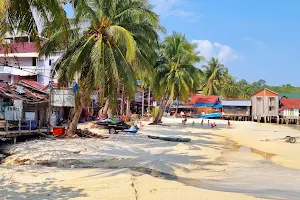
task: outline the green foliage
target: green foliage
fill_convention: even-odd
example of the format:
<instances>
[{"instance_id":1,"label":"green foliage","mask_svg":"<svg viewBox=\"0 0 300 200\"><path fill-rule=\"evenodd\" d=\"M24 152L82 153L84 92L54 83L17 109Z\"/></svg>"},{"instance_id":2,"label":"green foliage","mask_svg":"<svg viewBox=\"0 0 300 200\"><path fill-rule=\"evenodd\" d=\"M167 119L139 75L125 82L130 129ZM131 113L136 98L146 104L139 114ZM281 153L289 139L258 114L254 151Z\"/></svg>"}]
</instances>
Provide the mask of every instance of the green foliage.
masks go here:
<instances>
[{"instance_id":1,"label":"green foliage","mask_svg":"<svg viewBox=\"0 0 300 200\"><path fill-rule=\"evenodd\" d=\"M116 108L118 91L118 86L120 82L124 84L126 95L131 98L135 95L136 89L136 78L140 79L153 74L153 60L156 55L155 49L157 49L158 42L158 31L163 30L159 23L158 16L151 10L152 6L148 4L146 0L88 0L73 0L74 12L74 18L70 23L72 28L67 31L61 30L56 31L43 47L41 54L48 55L59 47L65 50L65 45L61 46L64 37L67 33L68 43L65 52L54 64L54 69L59 72L60 77L68 77L70 81L76 77L85 78L88 74L94 78L90 78L90 89L95 88L101 88L101 95L109 100L110 108Z\"/></svg>"},{"instance_id":2,"label":"green foliage","mask_svg":"<svg viewBox=\"0 0 300 200\"><path fill-rule=\"evenodd\" d=\"M204 68L204 76L202 80L204 94L209 95L216 95L221 96L224 98L243 98L245 99L250 98L251 94L261 89L266 88L278 93L300 93L300 87L296 87L289 84L284 85L280 86L274 86L268 85L266 81L261 79L252 83L248 83L246 80L242 79L243 80L238 80L230 74L227 68L222 64L217 59L213 58L208 62L208 64L203 66Z\"/></svg>"},{"instance_id":3,"label":"green foliage","mask_svg":"<svg viewBox=\"0 0 300 200\"><path fill-rule=\"evenodd\" d=\"M177 33L173 33L173 35L167 37L161 45L160 50L160 55L158 60L156 64L155 70L156 74L154 82L154 89L156 96L168 98L172 101L176 99L186 100L191 92L195 92L196 88L200 86L201 71L193 65L198 62L199 62L203 59L196 50L196 45L189 43L184 35Z\"/></svg>"}]
</instances>

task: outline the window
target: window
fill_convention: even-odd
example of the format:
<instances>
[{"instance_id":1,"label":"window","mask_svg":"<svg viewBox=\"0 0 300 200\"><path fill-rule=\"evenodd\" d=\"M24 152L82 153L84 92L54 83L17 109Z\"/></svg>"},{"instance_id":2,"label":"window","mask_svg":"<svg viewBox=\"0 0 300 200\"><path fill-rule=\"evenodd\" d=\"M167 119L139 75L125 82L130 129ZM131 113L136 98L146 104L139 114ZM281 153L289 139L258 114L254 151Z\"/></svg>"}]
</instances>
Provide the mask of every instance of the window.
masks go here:
<instances>
[{"instance_id":1,"label":"window","mask_svg":"<svg viewBox=\"0 0 300 200\"><path fill-rule=\"evenodd\" d=\"M37 58L36 57L32 57L32 66L37 66Z\"/></svg>"},{"instance_id":2,"label":"window","mask_svg":"<svg viewBox=\"0 0 300 200\"><path fill-rule=\"evenodd\" d=\"M273 111L274 109L273 105L272 107L271 105L269 108L269 111Z\"/></svg>"},{"instance_id":3,"label":"window","mask_svg":"<svg viewBox=\"0 0 300 200\"><path fill-rule=\"evenodd\" d=\"M270 97L269 99L269 103L270 105L275 104L275 98L274 97Z\"/></svg>"}]
</instances>

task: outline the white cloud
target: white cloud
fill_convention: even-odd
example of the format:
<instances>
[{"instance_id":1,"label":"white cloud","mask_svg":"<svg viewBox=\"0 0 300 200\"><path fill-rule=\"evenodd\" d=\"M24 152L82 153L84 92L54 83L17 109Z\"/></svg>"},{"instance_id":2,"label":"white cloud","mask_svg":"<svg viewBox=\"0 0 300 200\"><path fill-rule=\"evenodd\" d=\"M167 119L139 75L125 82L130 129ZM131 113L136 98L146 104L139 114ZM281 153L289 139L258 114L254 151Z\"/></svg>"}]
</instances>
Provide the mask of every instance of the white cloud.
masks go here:
<instances>
[{"instance_id":1,"label":"white cloud","mask_svg":"<svg viewBox=\"0 0 300 200\"><path fill-rule=\"evenodd\" d=\"M195 12L193 12L189 9L186 7L189 5L187 0L150 0L150 3L155 6L154 9L155 12L164 17L172 16L183 17L187 17L192 18L191 21L195 22L199 21L199 18Z\"/></svg>"},{"instance_id":2,"label":"white cloud","mask_svg":"<svg viewBox=\"0 0 300 200\"><path fill-rule=\"evenodd\" d=\"M237 53L234 49L227 45L224 45L217 42L211 42L208 40L193 40L192 42L196 44L197 44L197 50L200 51L200 54L205 57L206 60L210 60L212 57L216 57L217 58L224 63L225 63L230 61L239 60L243 58L239 55Z\"/></svg>"}]
</instances>

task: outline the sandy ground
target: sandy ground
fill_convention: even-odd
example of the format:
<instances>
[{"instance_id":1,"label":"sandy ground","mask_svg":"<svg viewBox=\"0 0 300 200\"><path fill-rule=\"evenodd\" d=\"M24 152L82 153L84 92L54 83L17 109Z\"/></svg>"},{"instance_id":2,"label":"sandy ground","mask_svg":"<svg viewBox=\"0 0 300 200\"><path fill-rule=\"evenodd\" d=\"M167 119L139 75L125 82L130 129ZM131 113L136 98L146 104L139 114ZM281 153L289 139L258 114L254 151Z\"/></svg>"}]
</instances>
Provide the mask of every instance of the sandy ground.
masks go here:
<instances>
[{"instance_id":1,"label":"sandy ground","mask_svg":"<svg viewBox=\"0 0 300 200\"><path fill-rule=\"evenodd\" d=\"M194 199L279 199L299 199L300 193L300 166L296 156L300 149L300 144L288 144L281 142L261 142L266 136L270 139L288 135L295 136L300 135L298 131L285 127L247 122L233 122L229 130L226 121L216 120L210 120L217 123L217 130L211 130L206 121L202 128L199 119L189 120L187 126L183 127L180 119L167 119L163 120L171 126L146 126L135 136L123 134L113 135L108 139L35 140L17 144L9 147L7 151L11 154L0 167L0 199L125 199ZM148 139L147 134L158 135L188 137L193 140L189 143L180 143ZM91 129L100 134L107 134L106 130ZM195 120L195 127L191 124Z\"/></svg>"}]
</instances>

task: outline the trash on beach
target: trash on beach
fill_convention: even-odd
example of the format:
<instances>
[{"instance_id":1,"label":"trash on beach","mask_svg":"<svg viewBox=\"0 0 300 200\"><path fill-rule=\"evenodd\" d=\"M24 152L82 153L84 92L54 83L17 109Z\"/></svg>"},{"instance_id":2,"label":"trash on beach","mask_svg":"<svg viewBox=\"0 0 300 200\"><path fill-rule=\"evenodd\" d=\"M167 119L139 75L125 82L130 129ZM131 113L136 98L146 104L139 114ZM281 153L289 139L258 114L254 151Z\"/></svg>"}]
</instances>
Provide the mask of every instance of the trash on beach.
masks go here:
<instances>
[{"instance_id":1,"label":"trash on beach","mask_svg":"<svg viewBox=\"0 0 300 200\"><path fill-rule=\"evenodd\" d=\"M148 138L153 139L157 139L166 141L181 142L190 142L191 140L190 138L174 137L158 136L156 136L148 135Z\"/></svg>"}]
</instances>

